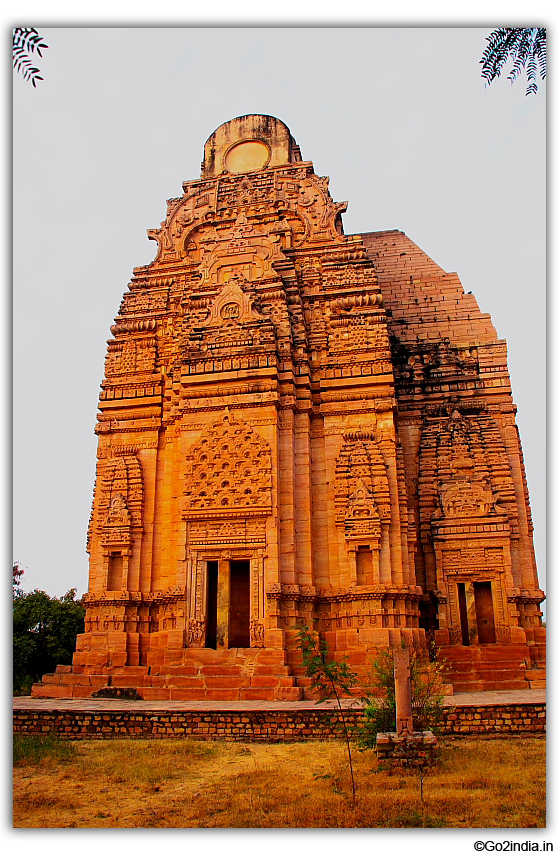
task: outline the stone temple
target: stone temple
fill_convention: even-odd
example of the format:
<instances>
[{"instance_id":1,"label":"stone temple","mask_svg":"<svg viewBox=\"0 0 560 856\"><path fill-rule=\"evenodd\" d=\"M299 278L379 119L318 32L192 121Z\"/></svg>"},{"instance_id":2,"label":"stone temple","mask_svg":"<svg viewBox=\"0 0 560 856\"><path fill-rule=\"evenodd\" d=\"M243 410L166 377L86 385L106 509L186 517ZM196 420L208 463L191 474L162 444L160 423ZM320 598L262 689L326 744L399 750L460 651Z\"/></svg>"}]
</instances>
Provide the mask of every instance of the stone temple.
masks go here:
<instances>
[{"instance_id":1,"label":"stone temple","mask_svg":"<svg viewBox=\"0 0 560 856\"><path fill-rule=\"evenodd\" d=\"M333 203L326 178L317 176L283 122L266 115L246 115L224 123L206 141L200 179L183 183L183 194L168 201L166 220L148 234L159 246L154 262L135 269L111 331L99 404L97 473L88 540L90 571L85 633L79 637L72 666L61 666L32 690L39 697L86 697L105 687L134 687L143 699L294 700L305 698L307 684L293 637L298 620L320 632L335 656L364 671L378 648L406 644L447 659L455 691L544 687L545 639L533 546L529 499L503 340L454 273L446 273L399 230L345 236L341 219L347 203Z\"/></svg>"}]
</instances>

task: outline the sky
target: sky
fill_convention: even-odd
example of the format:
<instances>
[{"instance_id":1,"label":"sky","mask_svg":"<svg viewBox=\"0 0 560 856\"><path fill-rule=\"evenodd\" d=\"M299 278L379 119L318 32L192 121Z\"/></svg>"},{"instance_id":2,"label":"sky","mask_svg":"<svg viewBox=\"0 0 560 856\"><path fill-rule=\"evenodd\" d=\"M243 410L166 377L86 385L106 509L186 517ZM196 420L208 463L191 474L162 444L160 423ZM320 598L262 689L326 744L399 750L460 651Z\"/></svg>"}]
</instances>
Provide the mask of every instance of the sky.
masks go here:
<instances>
[{"instance_id":1,"label":"sky","mask_svg":"<svg viewBox=\"0 0 560 856\"><path fill-rule=\"evenodd\" d=\"M145 234L166 216L166 199L180 195L182 181L199 178L204 141L222 123L240 114L266 113L284 120L318 175L328 175L334 201L349 201L344 220L345 234L390 229L402 230L445 270L458 272L465 290L473 292L482 311L490 313L500 338L505 338L530 491L540 582L545 585L546 205L546 84L527 98L523 78L513 87L504 77L485 89L478 65L491 27L158 27L42 27L38 29L49 47L39 64L44 78L35 89L18 75L13 81L14 465L13 556L25 569L23 589L40 588L58 597L74 586L80 595L87 590L88 568L85 541L93 491L97 443L93 430L109 330L135 266L151 262L157 246Z\"/></svg>"}]
</instances>

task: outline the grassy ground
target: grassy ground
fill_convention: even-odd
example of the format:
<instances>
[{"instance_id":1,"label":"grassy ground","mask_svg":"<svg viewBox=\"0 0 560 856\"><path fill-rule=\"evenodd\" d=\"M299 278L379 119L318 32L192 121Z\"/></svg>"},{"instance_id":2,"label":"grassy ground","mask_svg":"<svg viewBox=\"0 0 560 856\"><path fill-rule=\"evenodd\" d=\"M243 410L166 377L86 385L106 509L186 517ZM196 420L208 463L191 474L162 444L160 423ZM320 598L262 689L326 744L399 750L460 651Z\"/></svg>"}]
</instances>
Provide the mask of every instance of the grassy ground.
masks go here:
<instances>
[{"instance_id":1,"label":"grassy ground","mask_svg":"<svg viewBox=\"0 0 560 856\"><path fill-rule=\"evenodd\" d=\"M250 744L207 742L188 740L139 740L85 741L70 744L55 738L17 736L14 740L14 827L19 828L83 827L88 828L182 828L193 827L258 828L455 827L480 828L545 827L545 740L531 737L490 740L472 738L442 740L439 767L424 777L422 800L419 775L378 771L374 751L354 752L357 795L353 806L344 744L337 742L311 742L295 744Z\"/></svg>"}]
</instances>

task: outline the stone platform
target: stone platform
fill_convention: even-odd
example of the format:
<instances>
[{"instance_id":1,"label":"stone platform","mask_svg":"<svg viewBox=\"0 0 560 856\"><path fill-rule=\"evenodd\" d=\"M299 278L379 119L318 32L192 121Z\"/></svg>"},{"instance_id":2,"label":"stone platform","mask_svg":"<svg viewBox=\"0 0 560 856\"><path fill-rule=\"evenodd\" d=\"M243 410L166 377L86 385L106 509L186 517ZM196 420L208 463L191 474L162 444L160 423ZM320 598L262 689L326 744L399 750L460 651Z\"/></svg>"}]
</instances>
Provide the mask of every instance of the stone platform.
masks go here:
<instances>
[{"instance_id":1,"label":"stone platform","mask_svg":"<svg viewBox=\"0 0 560 856\"><path fill-rule=\"evenodd\" d=\"M46 733L59 734L70 739L101 739L122 737L153 738L194 737L198 739L217 739L243 741L291 742L314 739L331 739L340 737L338 717L334 716L336 704L332 701L316 704L312 701L181 701L125 701L113 699L44 699L16 696L13 700L14 731L21 733ZM541 689L528 690L464 693L445 697L446 713L440 730L444 734L460 736L477 735L493 736L521 734L543 735L545 730L546 692ZM352 699L342 701L351 728L358 724L363 714L361 707Z\"/></svg>"}]
</instances>

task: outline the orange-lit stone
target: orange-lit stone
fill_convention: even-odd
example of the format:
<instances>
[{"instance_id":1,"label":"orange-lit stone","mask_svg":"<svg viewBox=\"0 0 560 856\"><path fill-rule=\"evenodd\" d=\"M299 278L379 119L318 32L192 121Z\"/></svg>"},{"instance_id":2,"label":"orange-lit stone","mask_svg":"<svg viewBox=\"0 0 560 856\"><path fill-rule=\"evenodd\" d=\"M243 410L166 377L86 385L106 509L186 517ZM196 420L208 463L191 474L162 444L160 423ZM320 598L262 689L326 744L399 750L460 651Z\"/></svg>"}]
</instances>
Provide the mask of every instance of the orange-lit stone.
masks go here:
<instances>
[{"instance_id":1,"label":"orange-lit stone","mask_svg":"<svg viewBox=\"0 0 560 856\"><path fill-rule=\"evenodd\" d=\"M341 216L347 205L331 200L327 178L318 177L284 124L273 117L249 115L225 123L206 141L201 179L185 182L181 196L168 200L166 219L147 235L159 245L154 262L135 269L110 333L96 429L99 440L97 475L88 538L90 573L85 632L78 640L75 666L121 686L137 686L144 699L297 699L310 688L295 647L295 625L302 620L321 633L336 656L363 671L379 647L407 644L426 654L428 640L443 648L455 687L529 686L544 679L544 644L527 487L507 368L506 345L456 275L444 272L400 231L345 236ZM34 686L32 694L47 697L99 687L77 671L66 687L48 682Z\"/></svg>"}]
</instances>

